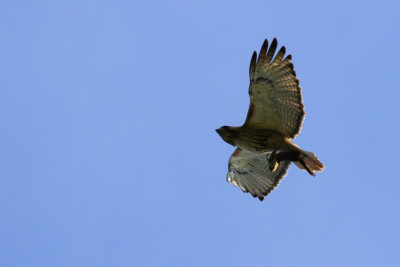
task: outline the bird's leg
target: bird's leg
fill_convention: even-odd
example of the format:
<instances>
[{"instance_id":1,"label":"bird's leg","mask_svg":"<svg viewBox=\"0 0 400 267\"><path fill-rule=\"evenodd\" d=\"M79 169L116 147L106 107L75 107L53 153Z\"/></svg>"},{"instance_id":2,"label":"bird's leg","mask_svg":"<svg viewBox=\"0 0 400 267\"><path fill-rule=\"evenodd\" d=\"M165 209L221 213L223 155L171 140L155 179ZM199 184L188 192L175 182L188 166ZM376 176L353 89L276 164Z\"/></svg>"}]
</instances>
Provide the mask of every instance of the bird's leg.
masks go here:
<instances>
[{"instance_id":1,"label":"bird's leg","mask_svg":"<svg viewBox=\"0 0 400 267\"><path fill-rule=\"evenodd\" d=\"M267 157L267 158L269 166L270 171L272 172L276 171L276 170L278 167L279 166L276 154L276 150L275 150L268 156Z\"/></svg>"}]
</instances>

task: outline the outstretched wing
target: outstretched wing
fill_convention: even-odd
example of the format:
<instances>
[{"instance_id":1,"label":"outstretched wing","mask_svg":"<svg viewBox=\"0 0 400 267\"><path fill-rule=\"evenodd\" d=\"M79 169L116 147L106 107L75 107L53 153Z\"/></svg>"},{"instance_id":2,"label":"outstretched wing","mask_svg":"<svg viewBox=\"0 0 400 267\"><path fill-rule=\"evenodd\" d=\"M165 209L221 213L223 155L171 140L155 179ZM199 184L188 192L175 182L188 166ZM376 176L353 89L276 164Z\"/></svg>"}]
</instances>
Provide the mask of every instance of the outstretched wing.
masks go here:
<instances>
[{"instance_id":1,"label":"outstretched wing","mask_svg":"<svg viewBox=\"0 0 400 267\"><path fill-rule=\"evenodd\" d=\"M256 128L274 130L288 137L294 138L300 131L303 119L305 114L302 102L301 88L291 61L291 54L284 59L285 49L283 45L273 60L277 45L277 40L274 38L269 48L267 38L264 42L257 60L257 52L253 53L250 65L250 85L249 89L250 101L250 105L246 120L245 125Z\"/></svg>"},{"instance_id":2,"label":"outstretched wing","mask_svg":"<svg viewBox=\"0 0 400 267\"><path fill-rule=\"evenodd\" d=\"M276 187L286 174L291 162L289 161L282 161L274 172L270 171L266 154L260 154L247 151L240 148L237 148L231 156L229 160L228 166L227 181L240 188L243 192L248 193L248 192L254 197L258 197L261 201Z\"/></svg>"}]
</instances>

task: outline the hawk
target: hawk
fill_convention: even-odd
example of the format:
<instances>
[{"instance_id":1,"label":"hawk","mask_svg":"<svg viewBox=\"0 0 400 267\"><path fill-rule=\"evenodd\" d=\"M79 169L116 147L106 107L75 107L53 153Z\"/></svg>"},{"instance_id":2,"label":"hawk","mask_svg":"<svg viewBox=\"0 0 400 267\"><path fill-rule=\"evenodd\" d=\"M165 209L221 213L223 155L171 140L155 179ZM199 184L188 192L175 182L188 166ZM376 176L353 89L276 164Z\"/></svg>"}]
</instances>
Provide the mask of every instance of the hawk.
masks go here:
<instances>
[{"instance_id":1,"label":"hawk","mask_svg":"<svg viewBox=\"0 0 400 267\"><path fill-rule=\"evenodd\" d=\"M243 125L239 127L224 126L216 130L223 140L236 148L229 160L228 166L227 181L240 188L243 192L248 193L262 201L279 183L287 173L291 161L298 167L307 171L310 175L315 176L315 172L323 171L324 166L313 153L303 150L292 141L299 134L305 113L302 99L301 88L291 60L291 55L284 57L286 49L283 45L274 58L277 45L277 41L275 37L268 49L268 39L263 42L258 58L255 50L252 56L249 70L250 78L250 84L249 88L250 104L246 119Z\"/></svg>"}]
</instances>

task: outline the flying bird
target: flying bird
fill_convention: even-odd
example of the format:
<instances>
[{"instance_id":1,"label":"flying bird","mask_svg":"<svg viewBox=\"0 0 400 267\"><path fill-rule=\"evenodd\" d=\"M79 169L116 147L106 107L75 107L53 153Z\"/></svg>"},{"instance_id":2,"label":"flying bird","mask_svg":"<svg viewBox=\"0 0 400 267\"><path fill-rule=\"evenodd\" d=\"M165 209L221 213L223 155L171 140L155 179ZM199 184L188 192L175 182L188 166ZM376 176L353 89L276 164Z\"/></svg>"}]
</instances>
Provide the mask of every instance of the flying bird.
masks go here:
<instances>
[{"instance_id":1,"label":"flying bird","mask_svg":"<svg viewBox=\"0 0 400 267\"><path fill-rule=\"evenodd\" d=\"M224 126L216 130L223 140L236 148L229 160L228 166L227 181L240 188L243 192L248 193L262 201L279 183L287 173L291 161L298 167L307 171L310 175L315 176L315 172L323 171L324 166L314 153L303 150L295 144L292 140L299 134L305 114L302 99L301 89L290 55L284 57L286 49L283 45L274 58L277 45L277 41L275 37L268 49L268 39L263 42L258 58L255 50L252 56L249 70L250 78L250 84L249 88L250 104L246 119L243 125L239 127Z\"/></svg>"}]
</instances>

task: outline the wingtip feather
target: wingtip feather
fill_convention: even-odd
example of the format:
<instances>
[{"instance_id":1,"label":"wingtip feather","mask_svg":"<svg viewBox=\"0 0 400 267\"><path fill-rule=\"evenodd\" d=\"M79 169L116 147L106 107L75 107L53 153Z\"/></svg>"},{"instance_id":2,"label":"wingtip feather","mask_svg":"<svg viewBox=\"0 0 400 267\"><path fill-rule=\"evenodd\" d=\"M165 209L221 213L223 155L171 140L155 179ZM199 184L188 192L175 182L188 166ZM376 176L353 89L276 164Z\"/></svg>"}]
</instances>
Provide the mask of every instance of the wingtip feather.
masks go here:
<instances>
[{"instance_id":1,"label":"wingtip feather","mask_svg":"<svg viewBox=\"0 0 400 267\"><path fill-rule=\"evenodd\" d=\"M249 69L249 74L251 78L252 73L255 71L257 58L257 53L255 50L252 55L252 56Z\"/></svg>"},{"instance_id":2,"label":"wingtip feather","mask_svg":"<svg viewBox=\"0 0 400 267\"><path fill-rule=\"evenodd\" d=\"M277 44L277 40L278 39L274 38L268 50L266 57L266 62L269 63L270 63L275 53L277 46L278 42Z\"/></svg>"}]
</instances>

